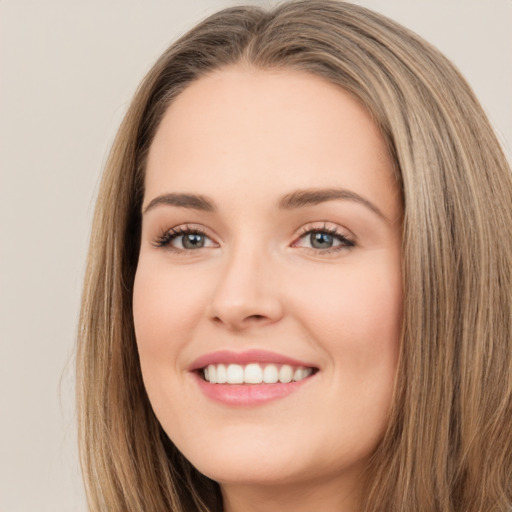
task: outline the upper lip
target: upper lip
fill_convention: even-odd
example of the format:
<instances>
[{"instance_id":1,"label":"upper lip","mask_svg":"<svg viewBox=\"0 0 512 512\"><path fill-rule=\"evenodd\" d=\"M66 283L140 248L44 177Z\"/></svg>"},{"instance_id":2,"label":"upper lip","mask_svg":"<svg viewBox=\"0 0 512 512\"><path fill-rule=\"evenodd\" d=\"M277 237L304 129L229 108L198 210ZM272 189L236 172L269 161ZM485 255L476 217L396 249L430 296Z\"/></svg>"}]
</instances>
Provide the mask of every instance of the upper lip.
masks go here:
<instances>
[{"instance_id":1,"label":"upper lip","mask_svg":"<svg viewBox=\"0 0 512 512\"><path fill-rule=\"evenodd\" d=\"M222 350L202 355L195 360L191 365L189 371L195 371L212 364L235 364L244 365L252 363L283 364L294 366L308 367L315 368L315 366L307 362L298 360L273 352L253 349L242 352L235 352L227 350Z\"/></svg>"}]
</instances>

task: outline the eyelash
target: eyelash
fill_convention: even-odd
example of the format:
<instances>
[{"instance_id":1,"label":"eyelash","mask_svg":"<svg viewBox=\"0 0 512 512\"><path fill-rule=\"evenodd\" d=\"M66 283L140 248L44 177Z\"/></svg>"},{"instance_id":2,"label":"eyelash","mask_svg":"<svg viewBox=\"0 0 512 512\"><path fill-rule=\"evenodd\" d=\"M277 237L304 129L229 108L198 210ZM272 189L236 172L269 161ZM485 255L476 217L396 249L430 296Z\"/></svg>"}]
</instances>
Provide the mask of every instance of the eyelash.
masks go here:
<instances>
[{"instance_id":1,"label":"eyelash","mask_svg":"<svg viewBox=\"0 0 512 512\"><path fill-rule=\"evenodd\" d=\"M205 230L198 226L192 226L184 225L166 231L155 239L154 246L158 248L166 248L176 253L187 255L198 251L198 249L175 248L171 244L177 237L195 234L209 238ZM338 229L329 227L325 224L320 228L313 228L306 226L302 228L297 240L300 240L309 235L319 233L328 234L341 243L340 245L326 249L319 249L312 247L304 247L304 249L323 254L330 254L339 252L345 250L349 250L356 246L356 242L341 233ZM296 241L292 246L296 247Z\"/></svg>"},{"instance_id":2,"label":"eyelash","mask_svg":"<svg viewBox=\"0 0 512 512\"><path fill-rule=\"evenodd\" d=\"M309 226L302 227L298 240L300 240L307 236L318 233L328 234L341 243L340 245L326 249L319 249L311 247L304 248L315 252L316 253L320 252L322 254L331 254L346 250L350 250L356 246L356 242L343 234L337 228L329 227L325 224L320 228L312 228Z\"/></svg>"},{"instance_id":3,"label":"eyelash","mask_svg":"<svg viewBox=\"0 0 512 512\"><path fill-rule=\"evenodd\" d=\"M187 225L170 229L161 234L155 241L154 245L158 248L166 248L174 252L182 253L187 254L197 251L197 249L182 249L174 247L171 244L172 241L178 237L192 234L196 234L204 236L209 238L204 229L200 227L196 226L192 227Z\"/></svg>"}]
</instances>

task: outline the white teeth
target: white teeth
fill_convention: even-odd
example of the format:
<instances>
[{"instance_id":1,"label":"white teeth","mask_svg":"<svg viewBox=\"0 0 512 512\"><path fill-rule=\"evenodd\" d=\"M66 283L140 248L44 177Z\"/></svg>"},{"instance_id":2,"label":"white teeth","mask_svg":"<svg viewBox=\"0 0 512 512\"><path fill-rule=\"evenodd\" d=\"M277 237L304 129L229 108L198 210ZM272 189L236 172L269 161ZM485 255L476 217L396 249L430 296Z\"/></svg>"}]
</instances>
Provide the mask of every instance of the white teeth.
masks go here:
<instances>
[{"instance_id":1,"label":"white teeth","mask_svg":"<svg viewBox=\"0 0 512 512\"><path fill-rule=\"evenodd\" d=\"M294 372L293 371L292 367L288 365L282 365L279 371L279 381L282 383L288 383L292 381Z\"/></svg>"},{"instance_id":2,"label":"white teeth","mask_svg":"<svg viewBox=\"0 0 512 512\"><path fill-rule=\"evenodd\" d=\"M235 364L230 364L227 368L227 383L232 384L240 384L244 383L244 370L242 366Z\"/></svg>"},{"instance_id":3,"label":"white teeth","mask_svg":"<svg viewBox=\"0 0 512 512\"><path fill-rule=\"evenodd\" d=\"M212 365L209 365L208 368L209 378L209 382L212 383L217 383L217 379L216 372L217 374L216 366Z\"/></svg>"},{"instance_id":4,"label":"white teeth","mask_svg":"<svg viewBox=\"0 0 512 512\"><path fill-rule=\"evenodd\" d=\"M224 365L226 364L209 365L203 369L203 375L205 380L213 384L259 384L263 383L270 384L279 382L282 383L289 383L293 381L299 381L304 379L313 373L313 369L304 367L295 367L285 364L280 366L272 364L261 365L257 363L251 363L244 366L236 364Z\"/></svg>"},{"instance_id":5,"label":"white teeth","mask_svg":"<svg viewBox=\"0 0 512 512\"><path fill-rule=\"evenodd\" d=\"M244 374L244 379L245 383L252 384L258 384L262 383L263 379L263 371L261 367L257 364L250 364L245 367Z\"/></svg>"},{"instance_id":6,"label":"white teeth","mask_svg":"<svg viewBox=\"0 0 512 512\"><path fill-rule=\"evenodd\" d=\"M272 364L266 366L263 372L263 382L266 383L277 383L278 381L278 370L276 366Z\"/></svg>"},{"instance_id":7,"label":"white teeth","mask_svg":"<svg viewBox=\"0 0 512 512\"><path fill-rule=\"evenodd\" d=\"M217 383L221 384L222 383L226 383L227 381L227 375L226 368L224 365L220 364L217 367L217 374L216 372Z\"/></svg>"},{"instance_id":8,"label":"white teeth","mask_svg":"<svg viewBox=\"0 0 512 512\"><path fill-rule=\"evenodd\" d=\"M295 371L293 380L295 381L299 381L304 379L309 376L313 373L313 369L311 368L301 368Z\"/></svg>"},{"instance_id":9,"label":"white teeth","mask_svg":"<svg viewBox=\"0 0 512 512\"><path fill-rule=\"evenodd\" d=\"M305 371L307 371L303 368L297 368L294 373L293 378L294 381L299 381L303 379L305 375Z\"/></svg>"}]
</instances>

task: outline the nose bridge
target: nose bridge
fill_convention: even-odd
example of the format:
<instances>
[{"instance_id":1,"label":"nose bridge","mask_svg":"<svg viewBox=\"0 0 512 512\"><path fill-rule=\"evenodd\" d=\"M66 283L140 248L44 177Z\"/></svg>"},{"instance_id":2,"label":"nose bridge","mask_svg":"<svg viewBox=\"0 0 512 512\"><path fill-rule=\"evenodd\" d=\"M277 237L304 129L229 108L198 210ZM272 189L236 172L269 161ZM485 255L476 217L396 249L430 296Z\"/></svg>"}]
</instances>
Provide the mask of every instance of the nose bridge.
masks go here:
<instances>
[{"instance_id":1,"label":"nose bridge","mask_svg":"<svg viewBox=\"0 0 512 512\"><path fill-rule=\"evenodd\" d=\"M275 263L262 243L254 243L254 238L251 242L245 241L233 246L226 256L223 269L219 274L219 278L212 297L210 315L214 320L234 329L242 329L256 323L261 324L274 322L282 316L282 306L275 280L276 272Z\"/></svg>"}]
</instances>

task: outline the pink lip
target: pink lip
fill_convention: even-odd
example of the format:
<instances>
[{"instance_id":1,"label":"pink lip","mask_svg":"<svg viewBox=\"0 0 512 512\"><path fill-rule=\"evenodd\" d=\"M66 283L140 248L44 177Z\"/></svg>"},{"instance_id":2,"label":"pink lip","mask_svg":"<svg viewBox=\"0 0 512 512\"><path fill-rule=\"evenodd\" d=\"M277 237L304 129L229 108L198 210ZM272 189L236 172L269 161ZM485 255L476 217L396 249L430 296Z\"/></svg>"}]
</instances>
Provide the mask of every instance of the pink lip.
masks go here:
<instances>
[{"instance_id":1,"label":"pink lip","mask_svg":"<svg viewBox=\"0 0 512 512\"><path fill-rule=\"evenodd\" d=\"M193 376L202 392L209 398L224 405L235 406L256 406L274 400L285 397L293 393L306 383L313 379L314 375L300 381L287 383L265 384L212 384L204 380L196 373Z\"/></svg>"},{"instance_id":2,"label":"pink lip","mask_svg":"<svg viewBox=\"0 0 512 512\"><path fill-rule=\"evenodd\" d=\"M238 353L226 350L218 351L204 355L195 360L190 366L189 371L195 371L205 367L211 364L236 364L245 365L250 363L287 364L292 366L315 367L315 366L307 362L296 360L276 353L254 349Z\"/></svg>"}]
</instances>

